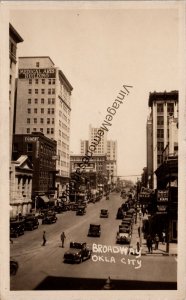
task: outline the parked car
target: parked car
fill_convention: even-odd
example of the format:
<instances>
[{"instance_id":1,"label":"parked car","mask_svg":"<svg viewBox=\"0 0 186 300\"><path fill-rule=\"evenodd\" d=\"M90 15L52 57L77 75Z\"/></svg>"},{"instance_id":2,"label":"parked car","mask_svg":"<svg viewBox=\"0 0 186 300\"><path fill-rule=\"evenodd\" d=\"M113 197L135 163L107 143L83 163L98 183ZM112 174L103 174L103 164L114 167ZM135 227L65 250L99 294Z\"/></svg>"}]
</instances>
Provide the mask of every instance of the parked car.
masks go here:
<instances>
[{"instance_id":1,"label":"parked car","mask_svg":"<svg viewBox=\"0 0 186 300\"><path fill-rule=\"evenodd\" d=\"M118 208L117 215L116 214L116 219L123 219L124 215L124 213L122 209L123 208Z\"/></svg>"},{"instance_id":2,"label":"parked car","mask_svg":"<svg viewBox=\"0 0 186 300\"><path fill-rule=\"evenodd\" d=\"M80 263L84 261L85 260L90 258L92 253L92 250L88 248L86 243L70 242L70 249L64 253L64 262L75 262Z\"/></svg>"},{"instance_id":3,"label":"parked car","mask_svg":"<svg viewBox=\"0 0 186 300\"><path fill-rule=\"evenodd\" d=\"M14 237L18 238L17 237L24 234L25 225L24 220L20 221L16 221L10 222L10 237Z\"/></svg>"},{"instance_id":4,"label":"parked car","mask_svg":"<svg viewBox=\"0 0 186 300\"><path fill-rule=\"evenodd\" d=\"M24 224L25 226L25 230L30 230L37 229L39 225L39 222L37 217L33 216L26 216L25 219Z\"/></svg>"},{"instance_id":5,"label":"parked car","mask_svg":"<svg viewBox=\"0 0 186 300\"><path fill-rule=\"evenodd\" d=\"M100 218L108 218L109 214L108 210L106 209L101 209L100 214Z\"/></svg>"},{"instance_id":6,"label":"parked car","mask_svg":"<svg viewBox=\"0 0 186 300\"><path fill-rule=\"evenodd\" d=\"M62 206L58 205L59 206L54 206L54 211L59 214L63 212L63 210Z\"/></svg>"},{"instance_id":7,"label":"parked car","mask_svg":"<svg viewBox=\"0 0 186 300\"><path fill-rule=\"evenodd\" d=\"M18 270L19 266L18 262L14 260L10 260L10 275L13 276L11 275L16 275L16 274Z\"/></svg>"},{"instance_id":8,"label":"parked car","mask_svg":"<svg viewBox=\"0 0 186 300\"><path fill-rule=\"evenodd\" d=\"M40 219L43 219L47 213L48 213L49 209L41 209L37 216L39 220Z\"/></svg>"},{"instance_id":9,"label":"parked car","mask_svg":"<svg viewBox=\"0 0 186 300\"><path fill-rule=\"evenodd\" d=\"M88 232L88 236L99 237L100 237L101 233L101 225L95 224L90 224Z\"/></svg>"},{"instance_id":10,"label":"parked car","mask_svg":"<svg viewBox=\"0 0 186 300\"><path fill-rule=\"evenodd\" d=\"M117 231L116 239L116 243L119 243L130 244L131 240L131 234L132 233L128 232L128 230L123 227L120 227L118 233Z\"/></svg>"},{"instance_id":11,"label":"parked car","mask_svg":"<svg viewBox=\"0 0 186 300\"><path fill-rule=\"evenodd\" d=\"M80 206L77 208L76 215L83 215L87 212L86 211L84 206Z\"/></svg>"},{"instance_id":12,"label":"parked car","mask_svg":"<svg viewBox=\"0 0 186 300\"><path fill-rule=\"evenodd\" d=\"M48 212L44 217L42 221L42 224L51 224L56 222L57 220L56 214L53 212Z\"/></svg>"}]
</instances>

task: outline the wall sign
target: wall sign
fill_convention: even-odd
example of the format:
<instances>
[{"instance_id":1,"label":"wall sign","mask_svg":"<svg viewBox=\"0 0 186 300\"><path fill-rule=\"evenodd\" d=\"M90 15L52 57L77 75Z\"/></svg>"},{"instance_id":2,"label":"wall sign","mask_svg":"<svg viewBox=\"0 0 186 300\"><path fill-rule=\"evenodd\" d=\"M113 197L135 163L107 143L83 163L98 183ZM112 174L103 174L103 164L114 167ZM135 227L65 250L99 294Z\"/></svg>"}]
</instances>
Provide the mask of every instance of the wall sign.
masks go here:
<instances>
[{"instance_id":1,"label":"wall sign","mask_svg":"<svg viewBox=\"0 0 186 300\"><path fill-rule=\"evenodd\" d=\"M42 69L19 69L18 72L19 79L27 79L44 78L55 78L56 76L56 69L52 68L46 68Z\"/></svg>"}]
</instances>

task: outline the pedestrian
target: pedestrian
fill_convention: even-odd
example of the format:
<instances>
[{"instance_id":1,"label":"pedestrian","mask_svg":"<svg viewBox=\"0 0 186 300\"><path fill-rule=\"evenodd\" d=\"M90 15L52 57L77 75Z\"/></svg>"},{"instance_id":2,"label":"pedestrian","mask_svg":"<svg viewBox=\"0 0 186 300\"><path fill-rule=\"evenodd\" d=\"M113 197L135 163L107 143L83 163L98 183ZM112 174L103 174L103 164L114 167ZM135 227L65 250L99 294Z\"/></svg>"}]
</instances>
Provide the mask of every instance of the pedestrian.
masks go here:
<instances>
[{"instance_id":1,"label":"pedestrian","mask_svg":"<svg viewBox=\"0 0 186 300\"><path fill-rule=\"evenodd\" d=\"M43 231L43 242L42 246L45 246L46 242L46 233L47 232Z\"/></svg>"},{"instance_id":2,"label":"pedestrian","mask_svg":"<svg viewBox=\"0 0 186 300\"><path fill-rule=\"evenodd\" d=\"M141 251L140 250L140 244L138 240L137 242L137 252Z\"/></svg>"},{"instance_id":3,"label":"pedestrian","mask_svg":"<svg viewBox=\"0 0 186 300\"><path fill-rule=\"evenodd\" d=\"M149 253L152 253L152 239L150 235L148 235L147 238L147 245Z\"/></svg>"},{"instance_id":4,"label":"pedestrian","mask_svg":"<svg viewBox=\"0 0 186 300\"><path fill-rule=\"evenodd\" d=\"M62 249L64 246L64 241L66 237L64 232L62 232L61 235Z\"/></svg>"},{"instance_id":5,"label":"pedestrian","mask_svg":"<svg viewBox=\"0 0 186 300\"><path fill-rule=\"evenodd\" d=\"M166 235L164 230L162 233L162 244L165 244L165 239Z\"/></svg>"},{"instance_id":6,"label":"pedestrian","mask_svg":"<svg viewBox=\"0 0 186 300\"><path fill-rule=\"evenodd\" d=\"M139 225L138 230L138 234L140 238L140 230L141 232L140 227Z\"/></svg>"},{"instance_id":7,"label":"pedestrian","mask_svg":"<svg viewBox=\"0 0 186 300\"><path fill-rule=\"evenodd\" d=\"M156 234L154 239L155 245L155 250L158 250L159 241L159 237L158 234Z\"/></svg>"}]
</instances>

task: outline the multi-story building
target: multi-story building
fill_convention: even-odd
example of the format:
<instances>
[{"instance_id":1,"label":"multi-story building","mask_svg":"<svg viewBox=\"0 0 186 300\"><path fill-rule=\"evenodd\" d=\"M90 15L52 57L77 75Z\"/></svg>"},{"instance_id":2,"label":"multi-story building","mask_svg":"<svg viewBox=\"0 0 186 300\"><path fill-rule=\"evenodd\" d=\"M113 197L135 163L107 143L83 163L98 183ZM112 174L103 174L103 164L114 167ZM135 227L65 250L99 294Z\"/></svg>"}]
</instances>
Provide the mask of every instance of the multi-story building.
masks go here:
<instances>
[{"instance_id":1,"label":"multi-story building","mask_svg":"<svg viewBox=\"0 0 186 300\"><path fill-rule=\"evenodd\" d=\"M35 200L35 197L40 197L44 202L48 202L54 196L55 192L55 174L56 170L55 166L56 146L57 142L46 137L40 132L36 132L32 134L15 134L13 138L13 147L12 156L13 160L17 160L20 155L26 155L29 159L33 166L33 170L32 193L32 199Z\"/></svg>"},{"instance_id":2,"label":"multi-story building","mask_svg":"<svg viewBox=\"0 0 186 300\"><path fill-rule=\"evenodd\" d=\"M147 166L147 187L151 188L152 190L153 184L153 147L152 142L153 144L152 134L153 130L152 125L152 115L150 115L147 120L146 129L146 138L147 142L146 146L147 152L147 162L146 160Z\"/></svg>"},{"instance_id":3,"label":"multi-story building","mask_svg":"<svg viewBox=\"0 0 186 300\"><path fill-rule=\"evenodd\" d=\"M102 136L100 141L99 142L99 143L94 143L96 142L94 141L99 139L97 137L96 139L97 131L100 129L90 126L89 127L89 140L81 140L80 145L80 151L81 155L85 155L87 153L88 149L91 144L96 144L97 146L93 154L93 158L96 155L106 155L107 157L106 165L107 175L109 179L109 182L116 183L117 177L117 141L109 140L107 140L107 135L106 133Z\"/></svg>"},{"instance_id":4,"label":"multi-story building","mask_svg":"<svg viewBox=\"0 0 186 300\"><path fill-rule=\"evenodd\" d=\"M56 176L56 185L60 196L65 186L69 179L70 159L69 153L70 135L71 93L73 88L61 70L53 64L55 63L47 56L40 56L38 57L19 57L19 65L17 85L17 101L16 106L15 129L15 134L29 134L33 132L40 132L49 138L57 141L57 152L58 158L56 161L56 170L58 170L58 174Z\"/></svg>"},{"instance_id":5,"label":"multi-story building","mask_svg":"<svg viewBox=\"0 0 186 300\"><path fill-rule=\"evenodd\" d=\"M103 155L94 155L86 165L85 172L94 172L101 173L106 175L106 167L107 159L106 155L101 154ZM74 155L70 155L70 169L71 173L76 171L82 163L82 158L83 160L84 155L80 154L72 154Z\"/></svg>"},{"instance_id":6,"label":"multi-story building","mask_svg":"<svg viewBox=\"0 0 186 300\"><path fill-rule=\"evenodd\" d=\"M11 158L12 142L13 126L14 110L15 90L16 67L17 61L16 53L17 51L17 44L24 41L23 40L22 38L19 34L11 24L9 24L9 60L10 64L9 73L9 143L10 143L9 147L10 155L10 160Z\"/></svg>"},{"instance_id":7,"label":"multi-story building","mask_svg":"<svg viewBox=\"0 0 186 300\"><path fill-rule=\"evenodd\" d=\"M150 119L151 125L149 124L149 131L152 130L152 136L148 135L147 144L147 148L152 146L152 153L151 158L149 154L149 156L147 168L149 168L149 164L153 165L152 166L152 184L154 189L156 188L157 184L155 172L157 168L161 165L162 161L162 152L169 142L170 138L169 120L171 117L178 118L178 91L174 91L168 92L158 92L150 93L149 98L149 107L151 108Z\"/></svg>"}]
</instances>

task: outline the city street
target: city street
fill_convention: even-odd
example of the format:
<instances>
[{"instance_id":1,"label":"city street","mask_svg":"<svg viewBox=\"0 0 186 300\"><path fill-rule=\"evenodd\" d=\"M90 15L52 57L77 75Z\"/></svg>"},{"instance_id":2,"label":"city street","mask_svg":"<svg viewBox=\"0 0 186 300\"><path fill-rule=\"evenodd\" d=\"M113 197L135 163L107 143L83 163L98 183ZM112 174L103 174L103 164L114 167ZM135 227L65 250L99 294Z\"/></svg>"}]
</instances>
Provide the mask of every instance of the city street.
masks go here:
<instances>
[{"instance_id":1,"label":"city street","mask_svg":"<svg viewBox=\"0 0 186 300\"><path fill-rule=\"evenodd\" d=\"M102 289L109 275L112 282L115 282L115 289L153 289L175 289L177 278L176 270L177 266L176 258L172 256L169 257L163 256L152 257L148 256L136 257L136 255L127 255L124 253L112 253L109 250L102 253L93 252L91 259L79 264L69 264L63 262L63 254L68 249L70 241L81 242L86 242L91 248L93 243L110 246L108 249L117 249L113 246L120 247L129 247L126 245L116 245L116 233L121 220L116 219L117 208L125 201L120 197L119 193L111 193L110 200L106 200L104 196L101 201L94 203L89 203L87 207L87 213L83 216L76 216L76 211L68 211L57 215L58 219L56 223L51 225L42 225L40 220L39 229L32 231L25 231L25 234L14 240L10 246L11 257L19 262L19 268L17 274L11 277L10 290L59 289ZM90 223L101 224L101 238L87 236L89 225ZM109 218L100 218L100 209L105 208L109 210ZM61 247L60 235L63 230L66 234L65 247ZM45 230L47 239L46 246L42 248L42 236L43 230ZM120 285L116 282L120 281Z\"/></svg>"}]
</instances>

